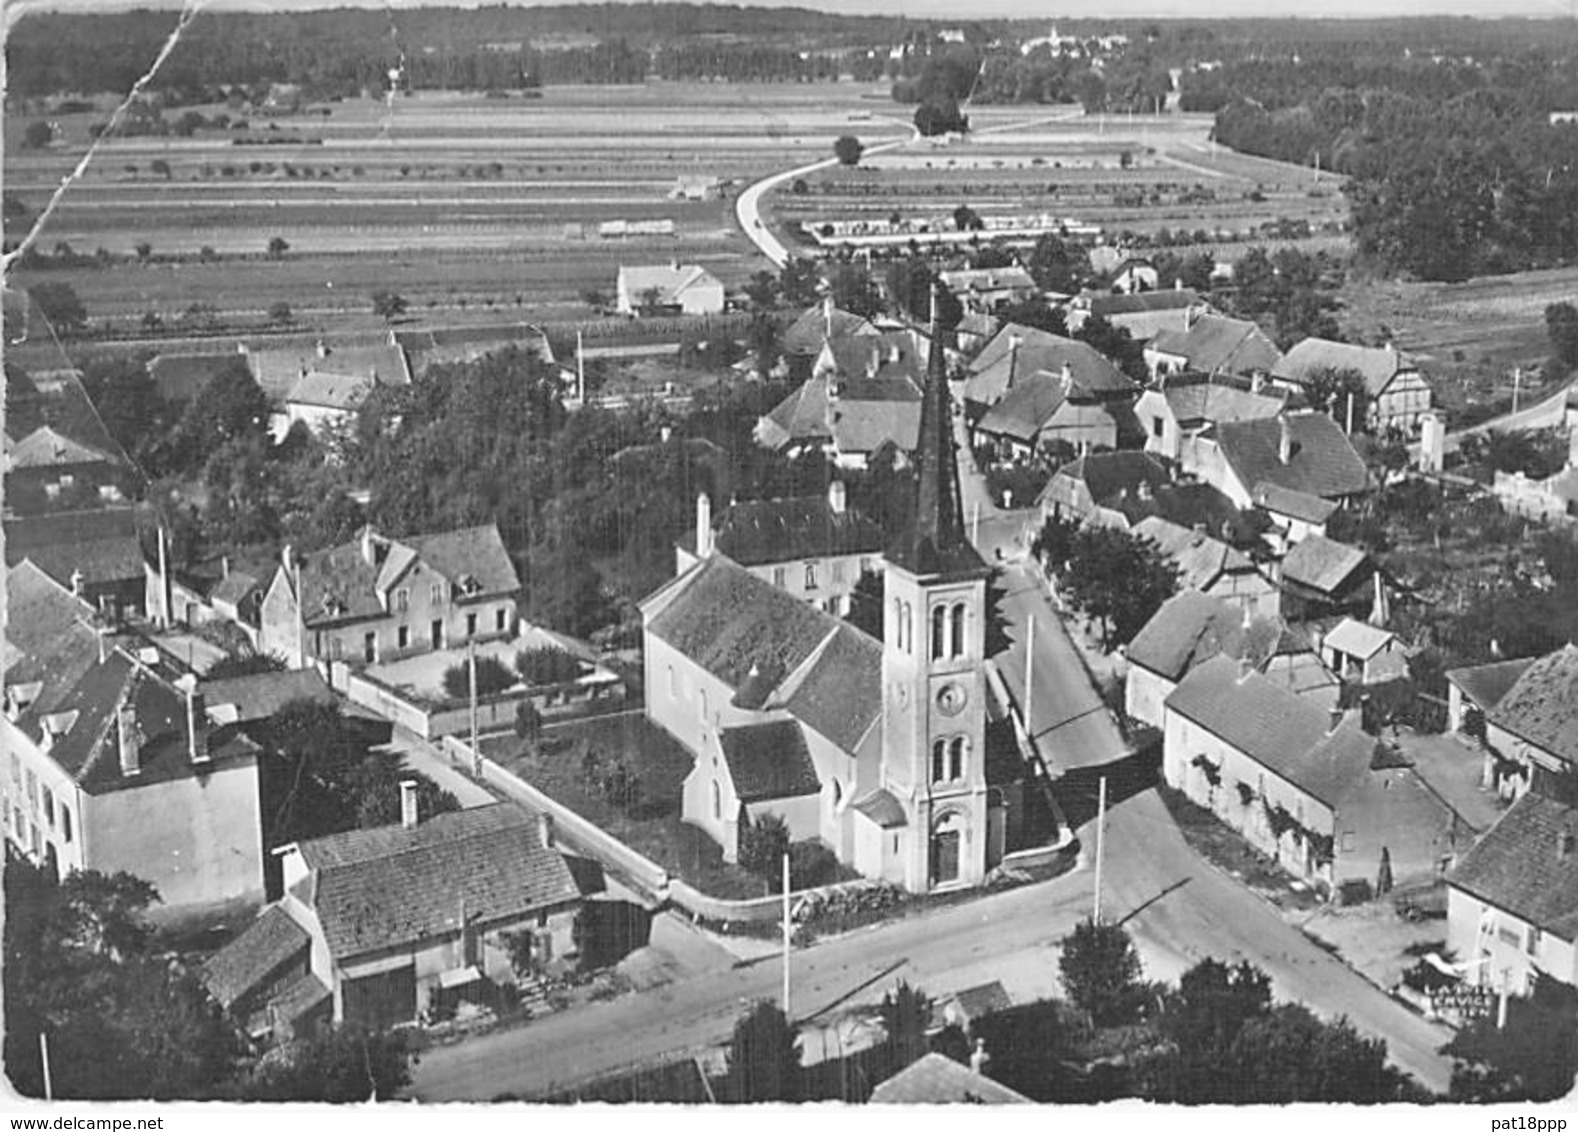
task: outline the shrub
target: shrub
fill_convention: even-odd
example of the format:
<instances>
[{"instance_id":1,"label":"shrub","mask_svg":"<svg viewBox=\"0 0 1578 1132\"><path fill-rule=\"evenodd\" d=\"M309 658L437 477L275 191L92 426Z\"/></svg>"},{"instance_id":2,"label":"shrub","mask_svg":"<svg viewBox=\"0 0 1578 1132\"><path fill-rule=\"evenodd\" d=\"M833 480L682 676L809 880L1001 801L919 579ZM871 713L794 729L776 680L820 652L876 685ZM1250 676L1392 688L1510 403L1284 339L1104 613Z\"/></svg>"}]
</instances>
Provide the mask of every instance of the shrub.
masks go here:
<instances>
[{"instance_id":1,"label":"shrub","mask_svg":"<svg viewBox=\"0 0 1578 1132\"><path fill-rule=\"evenodd\" d=\"M476 691L478 696L492 695L513 686L516 682L515 676L503 662L492 656L476 657ZM447 668L443 676L444 692L452 699L468 698L470 694L469 662L463 662Z\"/></svg>"},{"instance_id":2,"label":"shrub","mask_svg":"<svg viewBox=\"0 0 1578 1132\"><path fill-rule=\"evenodd\" d=\"M789 848L791 887L796 890L815 887L833 883L839 878L840 868L836 854L826 845L819 841L808 840L792 843Z\"/></svg>"},{"instance_id":3,"label":"shrub","mask_svg":"<svg viewBox=\"0 0 1578 1132\"><path fill-rule=\"evenodd\" d=\"M522 650L515 656L515 670L528 686L562 683L574 680L581 674L581 662L573 655L564 649L552 646L541 646Z\"/></svg>"},{"instance_id":4,"label":"shrub","mask_svg":"<svg viewBox=\"0 0 1578 1132\"><path fill-rule=\"evenodd\" d=\"M1140 960L1126 931L1117 924L1099 924L1087 918L1076 925L1072 934L1065 939L1060 964L1060 973L1070 999L1090 1014L1095 1025L1104 1026L1124 1023L1132 1019L1139 1005L1139 994L1144 991Z\"/></svg>"},{"instance_id":5,"label":"shrub","mask_svg":"<svg viewBox=\"0 0 1578 1132\"><path fill-rule=\"evenodd\" d=\"M741 867L767 881L772 891L778 891L781 879L782 859L790 847L790 836L785 822L780 816L768 813L741 828L738 860Z\"/></svg>"}]
</instances>

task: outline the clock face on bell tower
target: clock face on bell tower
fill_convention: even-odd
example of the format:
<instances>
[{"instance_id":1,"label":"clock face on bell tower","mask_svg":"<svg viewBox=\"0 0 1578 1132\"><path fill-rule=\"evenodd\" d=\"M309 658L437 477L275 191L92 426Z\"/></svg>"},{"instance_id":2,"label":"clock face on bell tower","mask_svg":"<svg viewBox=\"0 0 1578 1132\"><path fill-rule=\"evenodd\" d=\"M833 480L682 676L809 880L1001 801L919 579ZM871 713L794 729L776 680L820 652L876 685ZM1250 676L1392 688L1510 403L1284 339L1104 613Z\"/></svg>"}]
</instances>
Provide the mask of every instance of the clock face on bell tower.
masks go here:
<instances>
[{"instance_id":1,"label":"clock face on bell tower","mask_svg":"<svg viewBox=\"0 0 1578 1132\"><path fill-rule=\"evenodd\" d=\"M944 685L938 693L936 699L938 710L946 716L956 716L967 705L969 697L967 692L963 685L957 682L951 682Z\"/></svg>"}]
</instances>

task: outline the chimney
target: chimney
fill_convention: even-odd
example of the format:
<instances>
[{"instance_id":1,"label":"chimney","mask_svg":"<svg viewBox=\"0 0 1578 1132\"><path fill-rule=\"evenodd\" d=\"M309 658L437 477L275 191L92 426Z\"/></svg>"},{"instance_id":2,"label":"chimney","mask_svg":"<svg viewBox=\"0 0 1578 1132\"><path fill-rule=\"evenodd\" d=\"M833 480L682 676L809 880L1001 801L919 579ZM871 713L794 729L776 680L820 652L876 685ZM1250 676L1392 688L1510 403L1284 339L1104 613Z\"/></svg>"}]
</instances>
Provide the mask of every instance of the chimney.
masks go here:
<instances>
[{"instance_id":1,"label":"chimney","mask_svg":"<svg viewBox=\"0 0 1578 1132\"><path fill-rule=\"evenodd\" d=\"M546 850L553 850L555 837L554 819L551 814L544 812L539 812L538 828L539 842L542 848Z\"/></svg>"},{"instance_id":2,"label":"chimney","mask_svg":"<svg viewBox=\"0 0 1578 1132\"><path fill-rule=\"evenodd\" d=\"M840 481L835 479L829 483L828 500L831 511L836 515L844 515L847 505L846 486Z\"/></svg>"},{"instance_id":3,"label":"chimney","mask_svg":"<svg viewBox=\"0 0 1578 1132\"><path fill-rule=\"evenodd\" d=\"M171 596L171 586L168 572L167 549L167 534L161 521L158 530L159 582L160 595L158 613L158 624L162 627L169 627L172 601Z\"/></svg>"},{"instance_id":4,"label":"chimney","mask_svg":"<svg viewBox=\"0 0 1578 1132\"><path fill-rule=\"evenodd\" d=\"M222 578L228 578L230 574L230 560L228 555L224 555L221 560L222 572Z\"/></svg>"},{"instance_id":5,"label":"chimney","mask_svg":"<svg viewBox=\"0 0 1578 1132\"><path fill-rule=\"evenodd\" d=\"M1062 364L1061 368L1060 377L1061 386L1064 394L1066 395L1072 390L1072 371L1069 363L1066 359Z\"/></svg>"},{"instance_id":6,"label":"chimney","mask_svg":"<svg viewBox=\"0 0 1578 1132\"><path fill-rule=\"evenodd\" d=\"M316 342L315 352L318 359L326 359L330 353L329 347L321 339Z\"/></svg>"},{"instance_id":7,"label":"chimney","mask_svg":"<svg viewBox=\"0 0 1578 1132\"><path fill-rule=\"evenodd\" d=\"M72 595L80 598L82 595L82 587L84 579L84 575L80 569L74 569L70 576L70 587Z\"/></svg>"},{"instance_id":8,"label":"chimney","mask_svg":"<svg viewBox=\"0 0 1578 1132\"><path fill-rule=\"evenodd\" d=\"M403 829L414 829L418 823L417 796L417 781L413 779L404 779L399 782L400 792L401 824Z\"/></svg>"},{"instance_id":9,"label":"chimney","mask_svg":"<svg viewBox=\"0 0 1578 1132\"><path fill-rule=\"evenodd\" d=\"M1255 671L1255 666L1253 660L1247 654L1238 658L1238 671L1237 682L1241 684Z\"/></svg>"},{"instance_id":10,"label":"chimney","mask_svg":"<svg viewBox=\"0 0 1578 1132\"><path fill-rule=\"evenodd\" d=\"M984 1039L977 1038L970 1059L970 1070L979 1075L984 1075L990 1059L985 1049Z\"/></svg>"},{"instance_id":11,"label":"chimney","mask_svg":"<svg viewBox=\"0 0 1578 1132\"><path fill-rule=\"evenodd\" d=\"M1256 371L1251 376L1250 392L1259 395L1264 393L1266 378L1264 371Z\"/></svg>"},{"instance_id":12,"label":"chimney","mask_svg":"<svg viewBox=\"0 0 1578 1132\"><path fill-rule=\"evenodd\" d=\"M365 562L370 566L376 565L376 551L372 529L370 525L365 525L362 529L360 538L361 554Z\"/></svg>"},{"instance_id":13,"label":"chimney","mask_svg":"<svg viewBox=\"0 0 1578 1132\"><path fill-rule=\"evenodd\" d=\"M660 442L666 444L671 440L672 434L671 426L665 425L660 428Z\"/></svg>"},{"instance_id":14,"label":"chimney","mask_svg":"<svg viewBox=\"0 0 1578 1132\"><path fill-rule=\"evenodd\" d=\"M704 492L698 494L696 502L696 529L695 534L697 557L707 557L713 551L713 542L710 497Z\"/></svg>"},{"instance_id":15,"label":"chimney","mask_svg":"<svg viewBox=\"0 0 1578 1132\"><path fill-rule=\"evenodd\" d=\"M1175 291L1183 291L1183 282L1180 276L1174 280L1174 287Z\"/></svg>"},{"instance_id":16,"label":"chimney","mask_svg":"<svg viewBox=\"0 0 1578 1132\"><path fill-rule=\"evenodd\" d=\"M188 690L186 696L190 759L195 765L209 762L208 733L205 698L202 693L194 690Z\"/></svg>"},{"instance_id":17,"label":"chimney","mask_svg":"<svg viewBox=\"0 0 1578 1132\"><path fill-rule=\"evenodd\" d=\"M1389 601L1381 571L1377 569L1372 576L1373 586L1373 597L1371 615L1369 619L1370 624L1383 629L1389 619Z\"/></svg>"},{"instance_id":18,"label":"chimney","mask_svg":"<svg viewBox=\"0 0 1578 1132\"><path fill-rule=\"evenodd\" d=\"M1018 354L1023 343L1023 337L1016 332L1010 335L1009 341L1010 353L1010 364L1007 385L1010 389L1013 385L1016 374Z\"/></svg>"},{"instance_id":19,"label":"chimney","mask_svg":"<svg viewBox=\"0 0 1578 1132\"><path fill-rule=\"evenodd\" d=\"M834 303L833 298L830 294L824 298L824 337L829 340L833 335L833 325Z\"/></svg>"},{"instance_id":20,"label":"chimney","mask_svg":"<svg viewBox=\"0 0 1578 1132\"><path fill-rule=\"evenodd\" d=\"M124 777L136 776L140 771L140 740L135 709L130 704L122 703L117 710L117 730L121 772Z\"/></svg>"},{"instance_id":21,"label":"chimney","mask_svg":"<svg viewBox=\"0 0 1578 1132\"><path fill-rule=\"evenodd\" d=\"M1279 462L1284 465L1290 463L1292 456L1293 440L1291 426L1288 419L1285 415L1279 415L1278 419L1279 429L1278 456Z\"/></svg>"},{"instance_id":22,"label":"chimney","mask_svg":"<svg viewBox=\"0 0 1578 1132\"><path fill-rule=\"evenodd\" d=\"M281 554L281 561L284 569L290 577L290 581L294 584L295 566L295 562L293 548L291 544L287 543L282 547Z\"/></svg>"}]
</instances>

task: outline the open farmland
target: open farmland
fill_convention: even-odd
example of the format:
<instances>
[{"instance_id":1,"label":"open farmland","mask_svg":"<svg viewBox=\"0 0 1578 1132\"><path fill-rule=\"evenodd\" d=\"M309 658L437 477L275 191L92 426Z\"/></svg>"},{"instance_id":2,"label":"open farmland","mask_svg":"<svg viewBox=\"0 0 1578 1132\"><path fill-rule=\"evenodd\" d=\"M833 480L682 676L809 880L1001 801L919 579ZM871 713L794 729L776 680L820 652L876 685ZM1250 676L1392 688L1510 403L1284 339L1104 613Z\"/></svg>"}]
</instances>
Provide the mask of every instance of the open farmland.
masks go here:
<instances>
[{"instance_id":1,"label":"open farmland","mask_svg":"<svg viewBox=\"0 0 1578 1132\"><path fill-rule=\"evenodd\" d=\"M1306 248L1347 249L1343 228L1348 210L1337 178L1299 167L1233 153L1210 143L1211 118L1199 114L1146 117L1087 116L1077 109L985 107L972 111L972 135L951 144L924 143L872 157L855 168L831 168L808 178L805 193L781 190L771 200L776 218L808 224L836 218L947 217L964 203L983 216L1043 214L1100 225L1112 238L1126 231L1153 235L1166 228L1174 247L1205 246L1225 260L1256 241L1265 224L1307 224L1312 235L1294 242Z\"/></svg>"},{"instance_id":2,"label":"open farmland","mask_svg":"<svg viewBox=\"0 0 1578 1132\"><path fill-rule=\"evenodd\" d=\"M21 272L23 285L48 277L72 284L94 318L130 326L151 310L168 320L198 301L227 314L256 314L287 301L300 317L362 314L371 289L392 287L421 308L554 308L592 287L611 294L618 263L679 260L704 264L731 286L766 264L733 223L731 198L737 187L767 173L829 154L836 135L855 131L871 144L910 133L882 86L753 86L653 83L637 87L553 87L531 100L442 94L336 103L328 111L250 120L247 130L200 130L194 137L120 137L102 145L85 175L66 195L35 246L46 255L63 242L79 253L131 257L139 244L151 245L153 261ZM7 192L35 215L86 148L90 126L108 116L106 110L57 118L57 141L46 153L16 149L20 123L7 130ZM680 177L715 177L726 183L723 199L681 201L668 198ZM612 221L672 221L674 234L600 239L597 225ZM283 260L270 260L263 252L276 235L291 245ZM196 108L208 117L226 110L221 106ZM198 263L205 248L219 260Z\"/></svg>"}]
</instances>

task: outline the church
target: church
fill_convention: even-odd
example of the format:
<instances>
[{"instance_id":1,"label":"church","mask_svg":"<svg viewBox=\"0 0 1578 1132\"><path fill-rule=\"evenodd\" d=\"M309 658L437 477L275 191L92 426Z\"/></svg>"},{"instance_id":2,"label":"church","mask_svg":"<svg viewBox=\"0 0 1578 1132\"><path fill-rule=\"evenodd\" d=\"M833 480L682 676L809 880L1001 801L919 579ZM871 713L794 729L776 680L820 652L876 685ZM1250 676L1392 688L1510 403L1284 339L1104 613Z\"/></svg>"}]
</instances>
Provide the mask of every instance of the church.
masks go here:
<instances>
[{"instance_id":1,"label":"church","mask_svg":"<svg viewBox=\"0 0 1578 1132\"><path fill-rule=\"evenodd\" d=\"M987 565L966 538L956 465L943 349L933 333L916 453L917 505L913 521L882 557L884 614L881 640L773 584L712 546L643 602L646 712L690 750L696 761L684 787L683 816L721 844L726 861L736 859L742 830L766 813L782 816L793 840L819 839L861 875L892 881L915 893L981 884L1016 841L1024 821L1024 765L1007 707L986 677Z\"/></svg>"}]
</instances>

